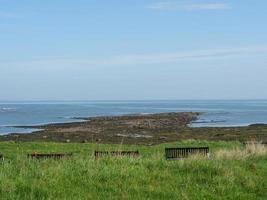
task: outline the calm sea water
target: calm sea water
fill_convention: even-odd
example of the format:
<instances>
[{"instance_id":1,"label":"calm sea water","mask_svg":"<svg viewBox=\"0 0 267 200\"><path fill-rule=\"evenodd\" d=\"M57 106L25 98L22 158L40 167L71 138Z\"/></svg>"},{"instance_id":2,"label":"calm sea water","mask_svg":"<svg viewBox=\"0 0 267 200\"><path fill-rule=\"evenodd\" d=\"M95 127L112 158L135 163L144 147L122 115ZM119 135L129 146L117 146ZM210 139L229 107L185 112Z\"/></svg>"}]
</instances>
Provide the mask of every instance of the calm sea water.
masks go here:
<instances>
[{"instance_id":1,"label":"calm sea water","mask_svg":"<svg viewBox=\"0 0 267 200\"><path fill-rule=\"evenodd\" d=\"M114 102L116 101L104 102L22 102L24 103L4 102L0 103L0 134L15 133L29 133L36 130L32 129L13 128L16 125L34 125L51 123L79 121L72 118L74 117L86 117L108 115L141 114L150 113L190 111L203 112L197 121L190 125L194 127L214 127L237 126L243 126L256 123L267 123L267 100L226 101L210 100L192 100L188 101L185 100L181 101L132 101Z\"/></svg>"}]
</instances>

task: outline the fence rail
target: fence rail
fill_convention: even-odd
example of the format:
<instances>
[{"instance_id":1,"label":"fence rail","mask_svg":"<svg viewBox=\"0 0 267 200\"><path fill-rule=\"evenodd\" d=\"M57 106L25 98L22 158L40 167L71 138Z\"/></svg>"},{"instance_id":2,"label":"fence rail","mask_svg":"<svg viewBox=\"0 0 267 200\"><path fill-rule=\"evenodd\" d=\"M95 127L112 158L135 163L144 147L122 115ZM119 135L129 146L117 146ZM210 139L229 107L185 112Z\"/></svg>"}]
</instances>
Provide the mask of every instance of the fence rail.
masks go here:
<instances>
[{"instance_id":1,"label":"fence rail","mask_svg":"<svg viewBox=\"0 0 267 200\"><path fill-rule=\"evenodd\" d=\"M209 147L188 147L184 148L165 148L165 155L167 160L175 159L186 158L190 156L191 155L197 154L204 155L204 156L208 155L209 151Z\"/></svg>"},{"instance_id":2,"label":"fence rail","mask_svg":"<svg viewBox=\"0 0 267 200\"><path fill-rule=\"evenodd\" d=\"M32 154L28 154L28 158L44 159L52 158L55 159L60 159L60 158L72 156L72 154L63 154L59 153L47 154L34 153Z\"/></svg>"},{"instance_id":3,"label":"fence rail","mask_svg":"<svg viewBox=\"0 0 267 200\"><path fill-rule=\"evenodd\" d=\"M139 155L139 151L96 151L94 152L95 158L97 158L105 156L123 156L134 157L138 157Z\"/></svg>"}]
</instances>

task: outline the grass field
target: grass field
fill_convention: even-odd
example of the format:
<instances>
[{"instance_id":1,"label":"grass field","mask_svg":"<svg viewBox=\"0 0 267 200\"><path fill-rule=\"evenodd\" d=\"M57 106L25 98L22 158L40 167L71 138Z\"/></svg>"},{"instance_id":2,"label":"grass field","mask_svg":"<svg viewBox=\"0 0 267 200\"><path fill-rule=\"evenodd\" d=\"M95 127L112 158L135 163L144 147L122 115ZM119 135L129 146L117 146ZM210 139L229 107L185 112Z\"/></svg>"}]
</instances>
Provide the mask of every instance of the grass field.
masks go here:
<instances>
[{"instance_id":1,"label":"grass field","mask_svg":"<svg viewBox=\"0 0 267 200\"><path fill-rule=\"evenodd\" d=\"M60 143L22 142L0 142L0 154L4 155L5 159L0 165L0 199L105 199L214 199L246 199L267 199L267 155L266 147L258 147L246 149L238 142L217 142L195 141L188 141L150 146L118 145ZM209 146L211 153L210 158L204 158L197 156L187 159L167 162L164 158L164 147L181 147L183 146ZM141 158L115 158L107 157L95 160L93 156L93 150L140 150ZM35 153L61 153L73 153L73 158L58 160L39 160L27 159L27 153Z\"/></svg>"}]
</instances>

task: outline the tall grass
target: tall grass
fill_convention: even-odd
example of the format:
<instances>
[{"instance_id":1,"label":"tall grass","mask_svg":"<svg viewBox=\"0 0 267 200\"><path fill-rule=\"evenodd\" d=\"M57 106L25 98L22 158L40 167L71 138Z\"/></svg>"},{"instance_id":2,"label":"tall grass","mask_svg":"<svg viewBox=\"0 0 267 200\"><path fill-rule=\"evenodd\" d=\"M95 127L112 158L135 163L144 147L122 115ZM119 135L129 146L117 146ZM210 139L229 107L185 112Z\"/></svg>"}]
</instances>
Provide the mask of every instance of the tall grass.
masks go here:
<instances>
[{"instance_id":1,"label":"tall grass","mask_svg":"<svg viewBox=\"0 0 267 200\"><path fill-rule=\"evenodd\" d=\"M235 148L231 150L227 149L229 150L223 149L219 150L215 153L215 157L217 158L236 159L246 159L251 157L255 157L267 154L267 146L263 144L255 142L252 142L245 145L245 148L241 149L242 148Z\"/></svg>"},{"instance_id":2,"label":"tall grass","mask_svg":"<svg viewBox=\"0 0 267 200\"><path fill-rule=\"evenodd\" d=\"M0 152L7 155L7 159L0 166L0 199L117 199L202 199L266 199L267 195L267 158L266 153L256 153L259 146L242 148L239 143L229 142L184 141L179 143L166 144L150 147L139 146L111 145L79 144L30 143L0 143ZM188 159L173 161L166 161L164 158L164 148L167 146L207 146L211 146L211 154L210 158L194 156ZM142 156L136 159L127 157L121 158L106 157L95 160L92 155L93 149L109 150L118 149L123 150L127 149L132 150L139 149ZM74 157L69 159L55 160L41 160L27 159L24 153L33 152L74 152ZM251 156L245 156L241 159L237 159L233 156L224 157L221 152L230 152L233 154L238 150L244 154L245 152Z\"/></svg>"}]
</instances>

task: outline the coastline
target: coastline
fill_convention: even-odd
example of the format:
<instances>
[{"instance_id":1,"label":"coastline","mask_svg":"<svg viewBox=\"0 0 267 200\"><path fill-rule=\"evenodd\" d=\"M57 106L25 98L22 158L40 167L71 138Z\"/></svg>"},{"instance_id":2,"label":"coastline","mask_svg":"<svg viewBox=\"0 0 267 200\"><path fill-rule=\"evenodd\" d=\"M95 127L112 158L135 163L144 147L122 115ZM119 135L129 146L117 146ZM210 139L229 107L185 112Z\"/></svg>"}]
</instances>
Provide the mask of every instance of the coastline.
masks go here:
<instances>
[{"instance_id":1,"label":"coastline","mask_svg":"<svg viewBox=\"0 0 267 200\"><path fill-rule=\"evenodd\" d=\"M242 127L206 127L196 128L187 126L197 119L201 113L195 112L173 112L169 113L148 114L144 115L140 114L138 115L108 116L81 118L82 122L56 123L44 125L32 126L15 126L19 128L24 128L43 129L32 133L22 134L16 134L0 135L0 141L39 141L62 142L93 143L120 144L120 143L131 144L139 144L150 145L191 139L200 140L234 140L243 141L250 140L267 141L267 125L263 124L258 124Z\"/></svg>"}]
</instances>

